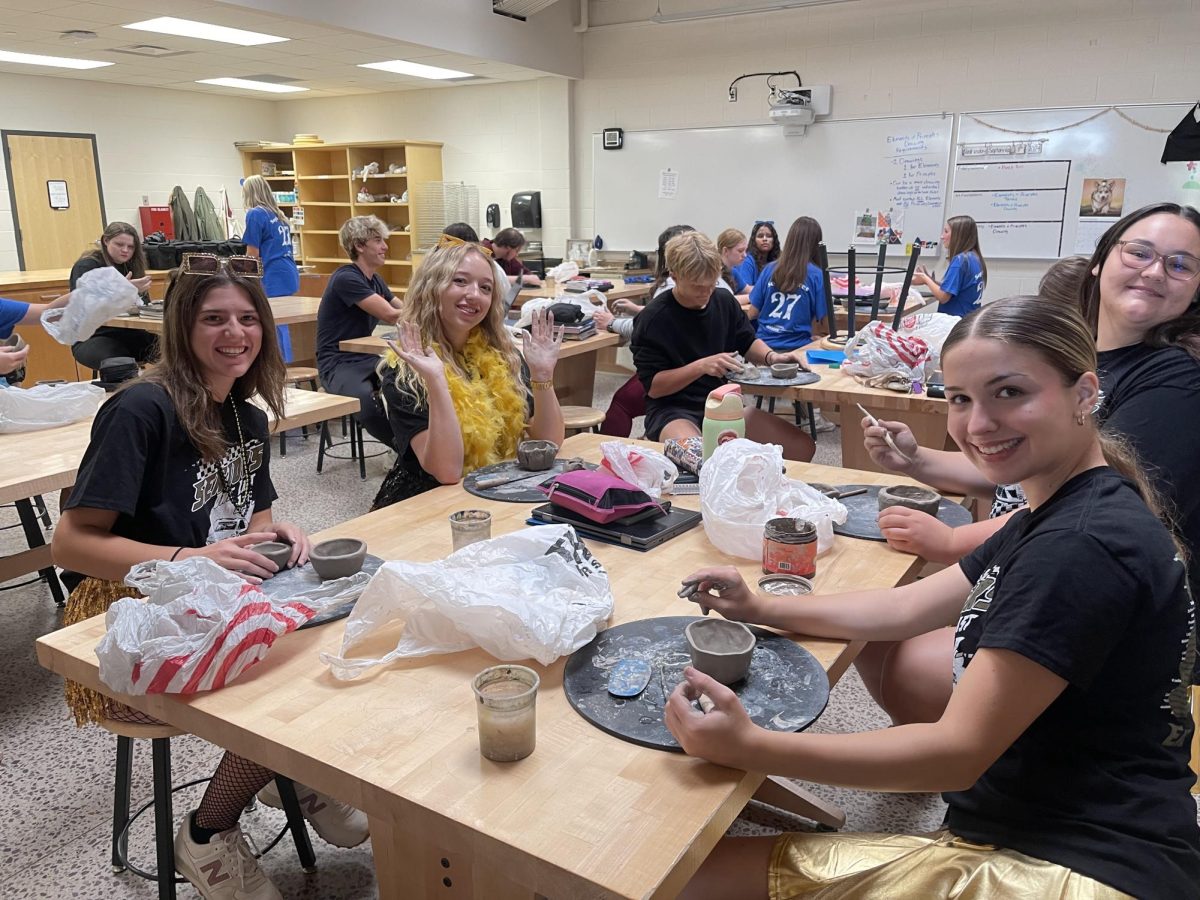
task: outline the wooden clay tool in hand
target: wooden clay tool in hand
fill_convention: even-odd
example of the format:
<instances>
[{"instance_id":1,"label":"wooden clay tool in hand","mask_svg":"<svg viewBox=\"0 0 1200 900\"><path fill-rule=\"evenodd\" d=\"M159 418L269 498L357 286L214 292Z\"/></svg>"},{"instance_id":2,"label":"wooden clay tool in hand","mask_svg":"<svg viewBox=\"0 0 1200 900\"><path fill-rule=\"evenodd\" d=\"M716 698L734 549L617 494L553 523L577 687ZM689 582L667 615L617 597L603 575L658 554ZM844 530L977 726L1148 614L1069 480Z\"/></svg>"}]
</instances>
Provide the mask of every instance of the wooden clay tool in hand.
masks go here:
<instances>
[{"instance_id":1,"label":"wooden clay tool in hand","mask_svg":"<svg viewBox=\"0 0 1200 900\"><path fill-rule=\"evenodd\" d=\"M891 433L888 429L884 428L884 439L887 445L896 453L908 462L914 462L915 460L903 451L899 449L894 440ZM860 403L856 403L856 405L873 426L882 427L879 421L867 410Z\"/></svg>"}]
</instances>

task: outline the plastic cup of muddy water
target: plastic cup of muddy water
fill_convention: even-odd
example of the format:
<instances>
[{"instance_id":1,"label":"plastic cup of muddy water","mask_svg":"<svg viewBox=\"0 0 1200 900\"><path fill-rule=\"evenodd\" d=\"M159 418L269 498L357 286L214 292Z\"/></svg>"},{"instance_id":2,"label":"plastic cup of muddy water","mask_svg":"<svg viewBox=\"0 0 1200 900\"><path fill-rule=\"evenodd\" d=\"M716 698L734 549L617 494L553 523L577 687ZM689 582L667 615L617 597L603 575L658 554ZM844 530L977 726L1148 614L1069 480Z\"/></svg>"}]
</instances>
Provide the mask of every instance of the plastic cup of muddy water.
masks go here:
<instances>
[{"instance_id":1,"label":"plastic cup of muddy water","mask_svg":"<svg viewBox=\"0 0 1200 900\"><path fill-rule=\"evenodd\" d=\"M480 751L485 758L499 762L517 761L528 756L534 751L536 741L536 698L540 680L538 674L530 668L517 665L501 665L487 668L474 677L472 685L477 702L478 727Z\"/></svg>"},{"instance_id":2,"label":"plastic cup of muddy water","mask_svg":"<svg viewBox=\"0 0 1200 900\"><path fill-rule=\"evenodd\" d=\"M455 551L476 542L490 539L491 519L491 513L485 510L469 509L459 511L450 515L449 519L451 528L453 547Z\"/></svg>"}]
</instances>

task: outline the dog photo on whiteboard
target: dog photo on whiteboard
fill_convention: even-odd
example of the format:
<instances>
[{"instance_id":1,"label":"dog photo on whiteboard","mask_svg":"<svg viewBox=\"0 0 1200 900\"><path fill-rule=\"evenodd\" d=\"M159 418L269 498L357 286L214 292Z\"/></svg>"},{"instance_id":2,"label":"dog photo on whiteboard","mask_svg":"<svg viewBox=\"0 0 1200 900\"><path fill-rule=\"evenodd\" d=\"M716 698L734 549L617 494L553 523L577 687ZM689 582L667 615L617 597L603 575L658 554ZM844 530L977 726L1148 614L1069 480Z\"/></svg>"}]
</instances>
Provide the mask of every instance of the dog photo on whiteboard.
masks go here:
<instances>
[{"instance_id":1,"label":"dog photo on whiteboard","mask_svg":"<svg viewBox=\"0 0 1200 900\"><path fill-rule=\"evenodd\" d=\"M1126 179L1122 178L1084 178L1081 191L1080 216L1119 218L1122 214Z\"/></svg>"}]
</instances>

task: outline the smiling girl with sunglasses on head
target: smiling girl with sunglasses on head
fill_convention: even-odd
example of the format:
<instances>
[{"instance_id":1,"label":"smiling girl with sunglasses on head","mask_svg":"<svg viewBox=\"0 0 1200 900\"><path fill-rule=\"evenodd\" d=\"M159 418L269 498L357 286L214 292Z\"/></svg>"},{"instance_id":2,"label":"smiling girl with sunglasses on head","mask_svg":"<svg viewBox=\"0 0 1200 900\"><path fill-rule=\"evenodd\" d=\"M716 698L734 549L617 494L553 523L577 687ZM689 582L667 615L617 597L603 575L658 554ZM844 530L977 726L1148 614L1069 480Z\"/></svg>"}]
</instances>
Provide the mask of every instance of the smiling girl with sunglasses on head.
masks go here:
<instances>
[{"instance_id":1,"label":"smiling girl with sunglasses on head","mask_svg":"<svg viewBox=\"0 0 1200 900\"><path fill-rule=\"evenodd\" d=\"M952 697L937 720L858 734L794 734L765 731L752 723L732 690L691 669L668 701L665 722L687 752L726 766L876 791L943 791L949 808L944 830L926 836L805 834L723 840L680 896L687 898L933 897L1194 898L1200 878L1200 838L1188 764L1192 731L1187 682L1195 656L1194 609L1179 548L1157 514L1157 499L1122 443L1098 432L1091 412L1100 397L1094 343L1081 316L1033 298L1016 298L989 306L957 324L942 347L951 434L973 464L995 482L1019 482L1030 504L961 563L903 587L822 597L768 598L752 593L733 568L706 569L688 576L705 591L692 599L731 618L804 634L849 640L896 640L931 630L956 617ZM715 705L707 716L691 705L702 691Z\"/></svg>"},{"instance_id":2,"label":"smiling girl with sunglasses on head","mask_svg":"<svg viewBox=\"0 0 1200 900\"><path fill-rule=\"evenodd\" d=\"M54 561L65 568L64 580L73 588L63 622L76 622L104 612L113 601L132 593L121 581L136 563L204 556L254 582L276 573L276 564L250 548L255 543L280 540L292 544L291 564L305 563L310 540L297 525L273 521L272 506L277 496L269 474L270 446L266 414L249 400L257 394L279 419L283 416L284 374L269 305L259 283L260 261L246 257L227 259L201 254L184 258L176 288L165 312L161 361L138 380L128 383L100 408L93 423L91 440L52 541ZM237 825L242 810L274 773L248 760L226 752L196 812L187 816L176 838L176 866L206 898L274 900L280 895L259 869ZM347 806L323 797L312 823L326 840L350 847L366 838L365 816ZM146 724L156 720L123 704L69 683L66 696L79 724L107 718ZM297 786L302 798L313 792Z\"/></svg>"}]
</instances>

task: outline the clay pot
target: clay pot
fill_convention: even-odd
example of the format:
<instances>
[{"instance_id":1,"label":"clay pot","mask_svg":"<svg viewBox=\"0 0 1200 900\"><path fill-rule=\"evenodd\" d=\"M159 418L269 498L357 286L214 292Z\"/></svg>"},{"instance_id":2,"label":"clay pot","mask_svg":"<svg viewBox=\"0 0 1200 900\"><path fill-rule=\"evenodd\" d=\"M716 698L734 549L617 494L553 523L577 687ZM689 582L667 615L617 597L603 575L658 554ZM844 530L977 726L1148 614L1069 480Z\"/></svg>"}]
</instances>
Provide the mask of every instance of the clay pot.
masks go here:
<instances>
[{"instance_id":1,"label":"clay pot","mask_svg":"<svg viewBox=\"0 0 1200 900\"><path fill-rule=\"evenodd\" d=\"M315 570L322 580L327 580L352 576L362 569L366 554L366 543L362 540L350 538L341 538L324 541L314 546L310 554L310 559Z\"/></svg>"},{"instance_id":2,"label":"clay pot","mask_svg":"<svg viewBox=\"0 0 1200 900\"><path fill-rule=\"evenodd\" d=\"M685 634L694 667L723 684L729 685L744 679L748 673L756 642L754 634L743 624L722 619L706 619L691 622L685 629Z\"/></svg>"},{"instance_id":3,"label":"clay pot","mask_svg":"<svg viewBox=\"0 0 1200 900\"><path fill-rule=\"evenodd\" d=\"M777 363L771 365L771 371L772 377L780 379L788 379L793 378L798 374L799 368L798 363L792 362L790 363Z\"/></svg>"},{"instance_id":4,"label":"clay pot","mask_svg":"<svg viewBox=\"0 0 1200 900\"><path fill-rule=\"evenodd\" d=\"M520 442L517 449L518 462L522 469L530 471L541 471L549 469L553 466L559 449L554 442L542 440L529 440Z\"/></svg>"},{"instance_id":5,"label":"clay pot","mask_svg":"<svg viewBox=\"0 0 1200 900\"><path fill-rule=\"evenodd\" d=\"M278 573L287 569L292 552L292 545L286 542L272 541L253 545L249 548L274 562L278 568Z\"/></svg>"},{"instance_id":6,"label":"clay pot","mask_svg":"<svg viewBox=\"0 0 1200 900\"><path fill-rule=\"evenodd\" d=\"M881 488L878 495L878 506L881 511L889 507L896 506L904 507L936 516L941 500L941 495L934 491L921 487L906 485L895 485Z\"/></svg>"}]
</instances>

